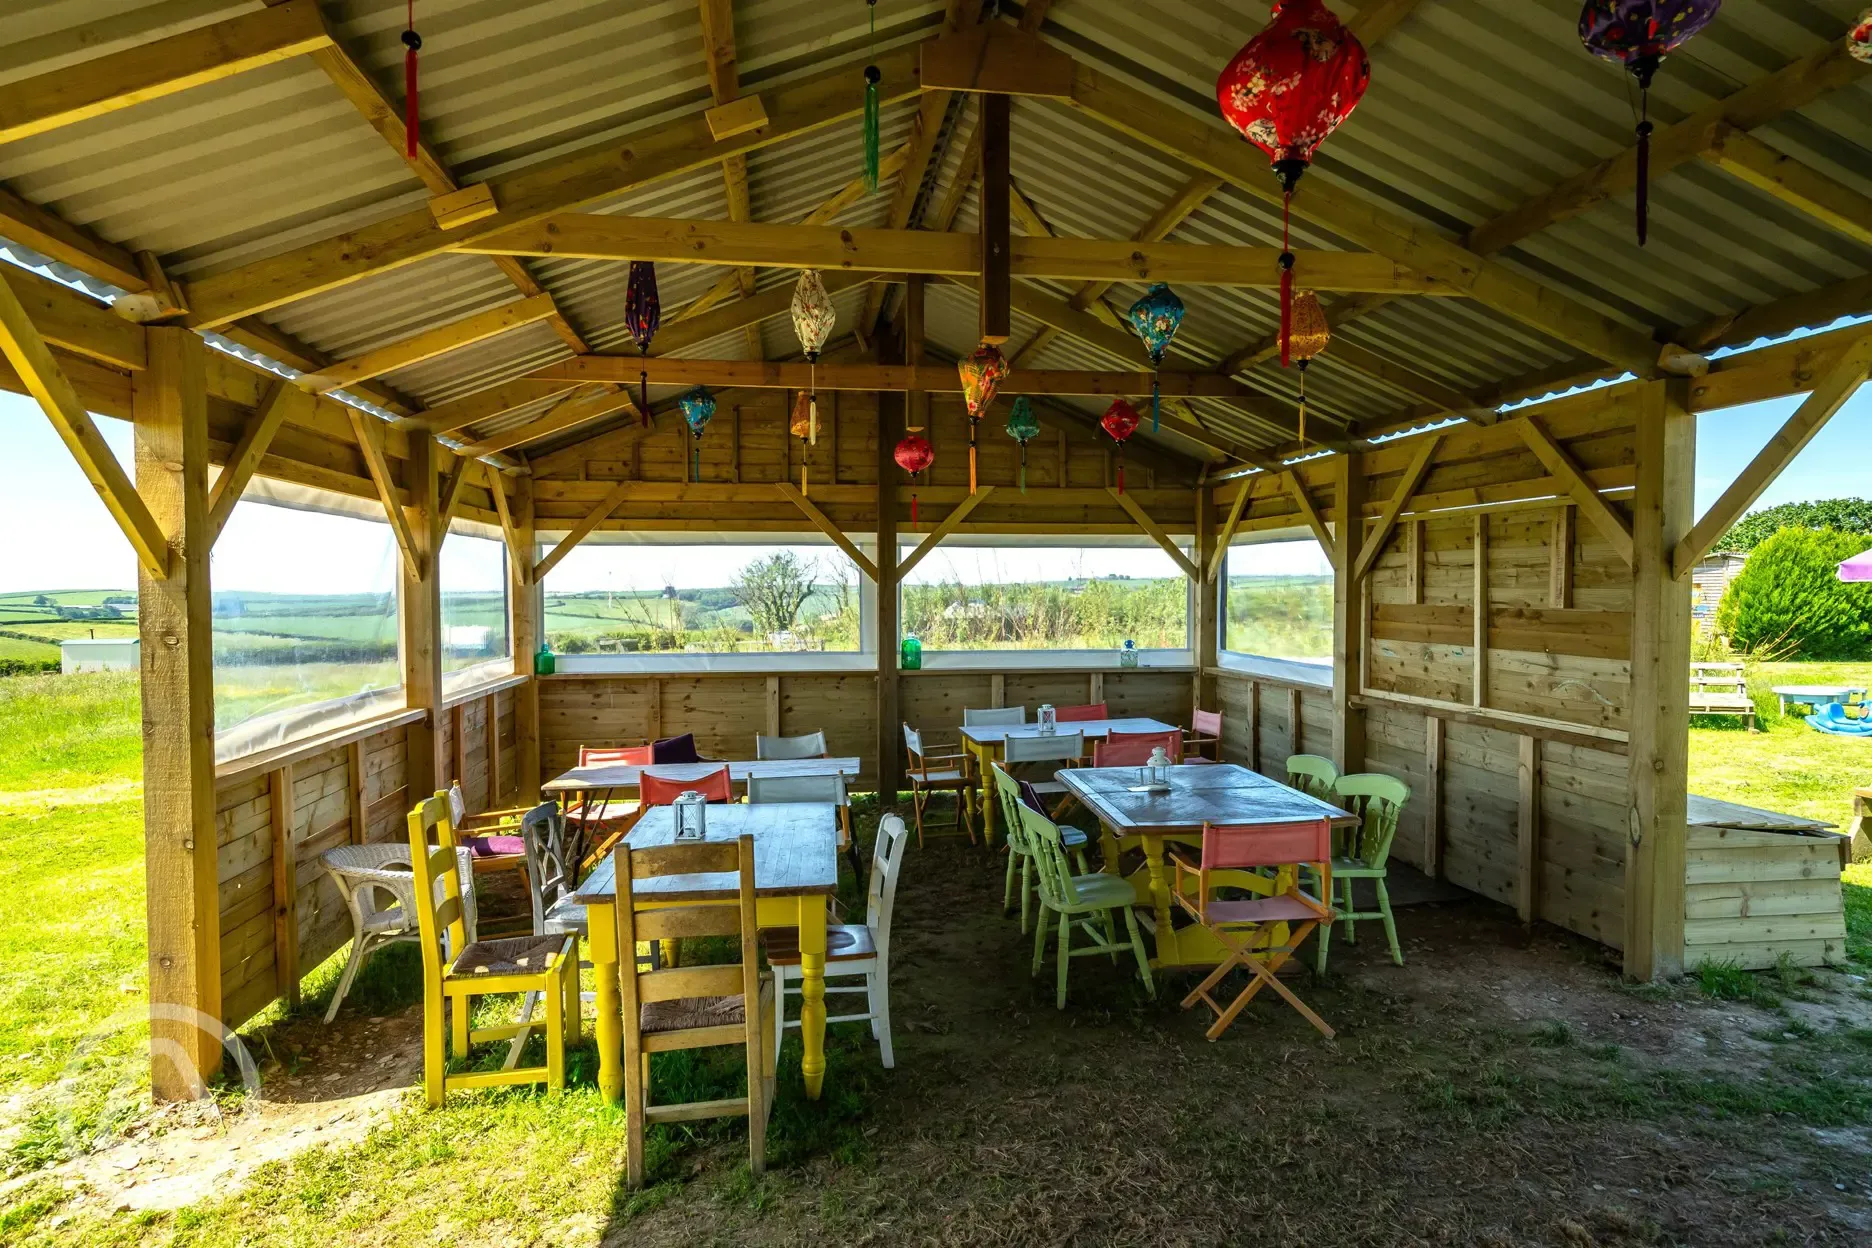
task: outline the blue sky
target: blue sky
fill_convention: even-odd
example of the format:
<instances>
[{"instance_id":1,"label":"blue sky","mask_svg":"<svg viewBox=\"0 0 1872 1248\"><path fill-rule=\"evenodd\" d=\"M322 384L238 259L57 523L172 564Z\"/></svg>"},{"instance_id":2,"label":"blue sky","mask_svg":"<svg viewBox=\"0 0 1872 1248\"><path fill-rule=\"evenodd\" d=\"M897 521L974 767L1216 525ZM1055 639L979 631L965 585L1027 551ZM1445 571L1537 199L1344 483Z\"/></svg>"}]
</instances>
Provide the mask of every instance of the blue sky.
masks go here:
<instances>
[{"instance_id":1,"label":"blue sky","mask_svg":"<svg viewBox=\"0 0 1872 1248\"><path fill-rule=\"evenodd\" d=\"M136 569L126 541L34 402L25 396L0 391L0 535L0 591L134 587ZM298 531L323 519L273 508L242 507L215 552L215 578L224 586L236 579L247 588L331 592L355 589L361 566L380 567L386 553L373 525L324 525L315 535ZM1762 498L1758 506L1816 498L1872 496L1872 387L1867 387L1839 413ZM1696 481L1698 513L1706 509L1800 402L1797 396L1699 416ZM98 421L105 438L127 465L131 456L129 425L107 418ZM277 558L280 549L294 550L290 563ZM1312 543L1296 544L1296 557Z\"/></svg>"}]
</instances>

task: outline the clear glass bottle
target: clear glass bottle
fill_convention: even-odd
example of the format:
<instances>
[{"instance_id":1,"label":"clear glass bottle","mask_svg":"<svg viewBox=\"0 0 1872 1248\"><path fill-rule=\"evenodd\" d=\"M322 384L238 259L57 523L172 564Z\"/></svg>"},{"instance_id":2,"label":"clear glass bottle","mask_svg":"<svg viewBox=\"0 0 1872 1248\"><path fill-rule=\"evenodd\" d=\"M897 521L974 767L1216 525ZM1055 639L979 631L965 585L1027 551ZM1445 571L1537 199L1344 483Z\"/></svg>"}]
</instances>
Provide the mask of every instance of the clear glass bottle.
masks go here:
<instances>
[{"instance_id":1,"label":"clear glass bottle","mask_svg":"<svg viewBox=\"0 0 1872 1248\"><path fill-rule=\"evenodd\" d=\"M1139 664L1139 653L1132 639L1125 639L1119 652L1118 663L1120 668L1137 668Z\"/></svg>"}]
</instances>

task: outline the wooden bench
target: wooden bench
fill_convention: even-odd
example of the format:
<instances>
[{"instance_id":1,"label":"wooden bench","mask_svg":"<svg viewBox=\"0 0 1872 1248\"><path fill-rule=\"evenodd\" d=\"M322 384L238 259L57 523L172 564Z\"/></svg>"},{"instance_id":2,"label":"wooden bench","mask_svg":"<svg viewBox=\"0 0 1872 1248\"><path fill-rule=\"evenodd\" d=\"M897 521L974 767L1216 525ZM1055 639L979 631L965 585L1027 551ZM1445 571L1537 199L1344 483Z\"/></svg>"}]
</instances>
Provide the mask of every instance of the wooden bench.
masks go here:
<instances>
[{"instance_id":1,"label":"wooden bench","mask_svg":"<svg viewBox=\"0 0 1872 1248\"><path fill-rule=\"evenodd\" d=\"M1752 732L1756 727L1756 710L1748 691L1742 665L1737 663L1692 663L1689 680L1690 686L1688 708L1690 714L1734 715L1742 718Z\"/></svg>"}]
</instances>

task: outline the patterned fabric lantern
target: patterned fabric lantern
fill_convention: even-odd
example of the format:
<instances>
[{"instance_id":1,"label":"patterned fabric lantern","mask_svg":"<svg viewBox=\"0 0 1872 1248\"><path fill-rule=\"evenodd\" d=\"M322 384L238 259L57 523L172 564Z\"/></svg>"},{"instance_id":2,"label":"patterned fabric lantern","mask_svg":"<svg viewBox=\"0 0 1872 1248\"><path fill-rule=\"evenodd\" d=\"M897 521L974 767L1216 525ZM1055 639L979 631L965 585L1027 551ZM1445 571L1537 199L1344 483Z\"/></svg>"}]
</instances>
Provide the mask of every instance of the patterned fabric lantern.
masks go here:
<instances>
[{"instance_id":1,"label":"patterned fabric lantern","mask_svg":"<svg viewBox=\"0 0 1872 1248\"><path fill-rule=\"evenodd\" d=\"M1640 115L1636 127L1636 207L1638 243L1643 247L1648 235L1648 170L1650 139L1654 128L1648 117L1648 91L1663 58L1704 28L1716 15L1722 0L1586 0L1579 22L1579 35L1585 47L1595 55L1625 64L1640 87Z\"/></svg>"},{"instance_id":2,"label":"patterned fabric lantern","mask_svg":"<svg viewBox=\"0 0 1872 1248\"><path fill-rule=\"evenodd\" d=\"M1313 291L1302 291L1296 298L1293 311L1292 344L1291 352L1300 372L1300 388L1298 414L1298 435L1301 445L1305 446L1306 394L1306 372L1313 358L1325 351L1330 341L1330 329L1318 296Z\"/></svg>"},{"instance_id":3,"label":"patterned fabric lantern","mask_svg":"<svg viewBox=\"0 0 1872 1248\"><path fill-rule=\"evenodd\" d=\"M1163 283L1156 283L1128 310L1127 319L1146 347L1153 363L1152 425L1153 434L1159 431L1160 407L1159 371L1166 352L1182 323L1186 312L1185 304Z\"/></svg>"},{"instance_id":4,"label":"patterned fabric lantern","mask_svg":"<svg viewBox=\"0 0 1872 1248\"><path fill-rule=\"evenodd\" d=\"M408 161L415 162L418 158L420 141L418 83L418 54L422 46L421 36L414 28L414 0L408 0L406 28L400 36L405 48L405 125L406 133L405 154Z\"/></svg>"},{"instance_id":5,"label":"patterned fabric lantern","mask_svg":"<svg viewBox=\"0 0 1872 1248\"><path fill-rule=\"evenodd\" d=\"M969 486L971 495L977 491L977 425L992 404L1001 383L1009 372L1008 362L996 345L983 341L970 356L959 362L958 367L969 418Z\"/></svg>"},{"instance_id":6,"label":"patterned fabric lantern","mask_svg":"<svg viewBox=\"0 0 1872 1248\"><path fill-rule=\"evenodd\" d=\"M684 394L678 401L694 441L691 481L700 481L700 444L706 427L716 413L717 403L713 396L703 386L697 386Z\"/></svg>"},{"instance_id":7,"label":"patterned fabric lantern","mask_svg":"<svg viewBox=\"0 0 1872 1248\"><path fill-rule=\"evenodd\" d=\"M899 466L910 476L912 485L911 508L911 523L913 530L918 521L918 501L916 490L920 477L933 463L933 449L930 443L918 434L918 430L912 427L894 449L894 457Z\"/></svg>"},{"instance_id":8,"label":"patterned fabric lantern","mask_svg":"<svg viewBox=\"0 0 1872 1248\"><path fill-rule=\"evenodd\" d=\"M1026 492L1027 443L1039 435L1040 428L1029 396L1022 395L1015 398L1006 428L1008 435L1016 440L1019 446L1019 486L1022 493Z\"/></svg>"},{"instance_id":9,"label":"patterned fabric lantern","mask_svg":"<svg viewBox=\"0 0 1872 1248\"><path fill-rule=\"evenodd\" d=\"M791 304L791 318L803 352L809 364L808 431L806 436L811 444L816 444L817 418L816 387L816 362L835 325L836 310L819 274L813 270L804 270L797 284Z\"/></svg>"},{"instance_id":10,"label":"patterned fabric lantern","mask_svg":"<svg viewBox=\"0 0 1872 1248\"><path fill-rule=\"evenodd\" d=\"M1868 9L1850 29L1848 35L1848 51L1857 60L1867 63L1872 63L1872 9Z\"/></svg>"},{"instance_id":11,"label":"patterned fabric lantern","mask_svg":"<svg viewBox=\"0 0 1872 1248\"><path fill-rule=\"evenodd\" d=\"M1101 420L1101 426L1118 446L1118 456L1116 476L1118 493L1123 494L1125 490L1123 451L1125 441L1138 429L1141 418L1135 409L1125 399L1115 399Z\"/></svg>"},{"instance_id":12,"label":"patterned fabric lantern","mask_svg":"<svg viewBox=\"0 0 1872 1248\"><path fill-rule=\"evenodd\" d=\"M816 405L811 395L806 391L798 391L789 420L789 434L802 440L800 489L803 495L809 495L808 471L806 462L807 448L813 444L811 436L816 422Z\"/></svg>"},{"instance_id":13,"label":"patterned fabric lantern","mask_svg":"<svg viewBox=\"0 0 1872 1248\"><path fill-rule=\"evenodd\" d=\"M648 348L660 324L660 305L654 263L646 261L631 261L628 270L624 317L627 331L640 349L640 357L647 359ZM650 407L647 394L647 368L640 372L640 403L643 426L650 427Z\"/></svg>"},{"instance_id":14,"label":"patterned fabric lantern","mask_svg":"<svg viewBox=\"0 0 1872 1248\"><path fill-rule=\"evenodd\" d=\"M1271 23L1244 46L1218 77L1217 98L1222 116L1246 138L1267 152L1283 189L1283 251L1281 257L1281 355L1283 368L1289 364L1294 256L1290 248L1288 229L1292 194L1319 146L1351 115L1370 82L1370 60L1363 46L1324 6L1323 0L1275 0Z\"/></svg>"}]
</instances>

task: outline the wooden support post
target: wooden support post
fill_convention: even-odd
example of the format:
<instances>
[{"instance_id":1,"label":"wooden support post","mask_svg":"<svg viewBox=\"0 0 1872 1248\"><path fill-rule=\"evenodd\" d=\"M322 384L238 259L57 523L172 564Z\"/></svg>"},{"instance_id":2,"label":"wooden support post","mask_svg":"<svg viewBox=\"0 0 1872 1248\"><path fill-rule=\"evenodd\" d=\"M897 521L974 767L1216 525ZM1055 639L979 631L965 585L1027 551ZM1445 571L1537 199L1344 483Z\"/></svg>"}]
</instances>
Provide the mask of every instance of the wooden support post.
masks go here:
<instances>
[{"instance_id":1,"label":"wooden support post","mask_svg":"<svg viewBox=\"0 0 1872 1248\"><path fill-rule=\"evenodd\" d=\"M1354 703L1364 687L1363 577L1357 569L1363 536L1364 471L1362 455L1344 454L1332 460L1334 494L1332 559L1334 575L1333 620L1334 652L1333 721L1332 758L1342 773L1363 770L1365 749L1363 711Z\"/></svg>"},{"instance_id":2,"label":"wooden support post","mask_svg":"<svg viewBox=\"0 0 1872 1248\"><path fill-rule=\"evenodd\" d=\"M659 678L653 678L650 682L650 692L646 730L647 741L652 742L663 738L663 681Z\"/></svg>"},{"instance_id":3,"label":"wooden support post","mask_svg":"<svg viewBox=\"0 0 1872 1248\"><path fill-rule=\"evenodd\" d=\"M510 623L516 674L530 675L528 682L513 691L516 762L514 772L520 791L520 804L531 804L540 794L542 764L539 717L540 680L533 674L535 653L542 639L542 599L539 585L531 573L536 545L532 477L518 477L511 509L512 535L510 546L517 546L522 554L509 557ZM490 482L497 490L503 487L498 478L490 475Z\"/></svg>"},{"instance_id":4,"label":"wooden support post","mask_svg":"<svg viewBox=\"0 0 1872 1248\"><path fill-rule=\"evenodd\" d=\"M1000 673L994 673L990 679L990 708L1003 708L1006 703L1005 676Z\"/></svg>"},{"instance_id":5,"label":"wooden support post","mask_svg":"<svg viewBox=\"0 0 1872 1248\"><path fill-rule=\"evenodd\" d=\"M1524 924L1532 924L1539 913L1540 831L1539 792L1540 786L1540 740L1530 734L1518 738L1518 794L1516 904L1517 915Z\"/></svg>"},{"instance_id":6,"label":"wooden support post","mask_svg":"<svg viewBox=\"0 0 1872 1248\"><path fill-rule=\"evenodd\" d=\"M1479 512L1474 516L1472 549L1473 553L1472 580L1473 623L1472 640L1472 705L1479 707L1486 706L1489 675L1488 657L1490 612L1489 601L1489 533L1487 512Z\"/></svg>"},{"instance_id":7,"label":"wooden support post","mask_svg":"<svg viewBox=\"0 0 1872 1248\"><path fill-rule=\"evenodd\" d=\"M1214 502L1211 488L1201 487L1195 490L1195 567L1202 573L1194 578L1196 671L1192 689L1192 709L1206 709L1216 706L1215 669L1219 662L1219 588L1215 577L1203 570L1219 568L1221 559L1214 517Z\"/></svg>"},{"instance_id":8,"label":"wooden support post","mask_svg":"<svg viewBox=\"0 0 1872 1248\"><path fill-rule=\"evenodd\" d=\"M466 733L467 727L466 704L456 703L448 708L450 741L449 746L449 774L444 779L461 784L465 802L467 799L467 750ZM487 808L487 803L483 803L482 808ZM442 787L439 779L438 787Z\"/></svg>"},{"instance_id":9,"label":"wooden support post","mask_svg":"<svg viewBox=\"0 0 1872 1248\"><path fill-rule=\"evenodd\" d=\"M488 762L487 796L490 809L502 807L502 773L498 722L499 712L496 693L489 693L484 701L485 736Z\"/></svg>"},{"instance_id":10,"label":"wooden support post","mask_svg":"<svg viewBox=\"0 0 1872 1248\"><path fill-rule=\"evenodd\" d=\"M1442 879L1443 823L1442 819L1443 789L1442 763L1444 739L1444 720L1434 715L1425 715L1425 792L1423 796L1424 826L1423 871L1432 879Z\"/></svg>"},{"instance_id":11,"label":"wooden support post","mask_svg":"<svg viewBox=\"0 0 1872 1248\"><path fill-rule=\"evenodd\" d=\"M1289 754L1304 753L1303 734L1302 703L1301 690L1296 686L1288 686L1287 690L1290 736Z\"/></svg>"},{"instance_id":12,"label":"wooden support post","mask_svg":"<svg viewBox=\"0 0 1872 1248\"><path fill-rule=\"evenodd\" d=\"M1576 544L1576 510L1572 505L1562 504L1557 511L1551 535L1549 606L1564 609L1573 607L1574 573L1574 548Z\"/></svg>"},{"instance_id":13,"label":"wooden support post","mask_svg":"<svg viewBox=\"0 0 1872 1248\"><path fill-rule=\"evenodd\" d=\"M411 431L405 469L405 489L409 502L403 528L411 537L402 562L402 656L407 707L429 711L429 716L407 727L407 779L411 803L438 791L443 782L444 763L439 754L441 732L437 716L441 707L442 659L440 640L440 595L433 522L438 510L437 444L432 437ZM392 516L402 515L393 495L385 500Z\"/></svg>"},{"instance_id":14,"label":"wooden support post","mask_svg":"<svg viewBox=\"0 0 1872 1248\"><path fill-rule=\"evenodd\" d=\"M1260 682L1251 680L1249 684L1248 709L1248 721L1246 727L1246 738L1249 762L1249 768L1257 772L1261 771L1260 750L1260 714L1259 710Z\"/></svg>"},{"instance_id":15,"label":"wooden support post","mask_svg":"<svg viewBox=\"0 0 1872 1248\"><path fill-rule=\"evenodd\" d=\"M298 966L297 864L294 831L293 786L294 768L289 764L274 770L270 775L269 798L274 907L274 941L276 993L290 1007L297 1005L300 997Z\"/></svg>"},{"instance_id":16,"label":"wooden support post","mask_svg":"<svg viewBox=\"0 0 1872 1248\"><path fill-rule=\"evenodd\" d=\"M877 656L875 745L879 802L889 808L902 788L904 757L901 733L899 655L899 585L898 494L901 471L894 460L894 447L907 424L916 424L916 409L922 394L880 390L878 397L879 414L876 441L876 520L874 634ZM908 288L906 308L906 348L914 362L921 357L923 291L921 282L913 279ZM887 333L878 339L879 356L895 354L896 343Z\"/></svg>"},{"instance_id":17,"label":"wooden support post","mask_svg":"<svg viewBox=\"0 0 1872 1248\"><path fill-rule=\"evenodd\" d=\"M979 200L980 260L980 337L984 342L1005 343L1011 333L1011 311L1010 96L984 93L980 98L982 144Z\"/></svg>"},{"instance_id":18,"label":"wooden support post","mask_svg":"<svg viewBox=\"0 0 1872 1248\"><path fill-rule=\"evenodd\" d=\"M1682 973L1686 876L1687 733L1691 581L1671 576L1670 553L1691 529L1694 516L1695 422L1687 403L1687 386L1678 382L1652 382L1639 387L1635 459L1633 601L1628 783L1631 803L1625 877L1624 971L1628 978L1653 981Z\"/></svg>"},{"instance_id":19,"label":"wooden support post","mask_svg":"<svg viewBox=\"0 0 1872 1248\"><path fill-rule=\"evenodd\" d=\"M365 767L365 757L362 739L351 741L347 747L348 784L347 789L347 810L350 826L347 840L348 844L364 844L367 838L365 791L366 782Z\"/></svg>"},{"instance_id":20,"label":"wooden support post","mask_svg":"<svg viewBox=\"0 0 1872 1248\"><path fill-rule=\"evenodd\" d=\"M147 330L147 368L133 375L136 494L167 542L160 550L168 576L156 575L148 560L139 560L138 580L143 732L144 808L152 1092L158 1102L204 1096L204 1079L220 1070L221 971L217 863L208 512L208 447L204 342L185 328L153 327Z\"/></svg>"},{"instance_id":21,"label":"wooden support post","mask_svg":"<svg viewBox=\"0 0 1872 1248\"><path fill-rule=\"evenodd\" d=\"M1105 691L1104 687L1105 675L1101 672L1094 672L1089 675L1088 688L1088 702L1095 705L1105 701Z\"/></svg>"}]
</instances>

